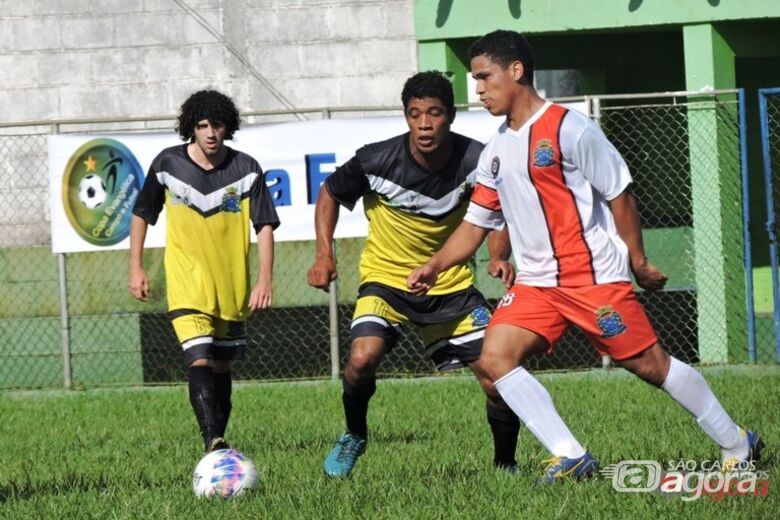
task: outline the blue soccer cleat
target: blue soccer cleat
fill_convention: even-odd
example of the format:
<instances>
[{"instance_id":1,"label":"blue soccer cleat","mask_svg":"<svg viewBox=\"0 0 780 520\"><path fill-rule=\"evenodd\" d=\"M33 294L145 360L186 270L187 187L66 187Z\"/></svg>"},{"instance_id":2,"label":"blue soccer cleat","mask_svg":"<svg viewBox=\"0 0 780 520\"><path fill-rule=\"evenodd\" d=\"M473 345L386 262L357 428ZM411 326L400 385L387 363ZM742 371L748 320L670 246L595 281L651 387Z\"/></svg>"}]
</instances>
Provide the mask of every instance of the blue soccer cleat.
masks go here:
<instances>
[{"instance_id":1,"label":"blue soccer cleat","mask_svg":"<svg viewBox=\"0 0 780 520\"><path fill-rule=\"evenodd\" d=\"M725 458L722 463L722 472L745 471L755 471L754 462L760 460L760 455L762 450L766 445L757 432L751 431L746 431L740 428L740 432L743 438L745 438L748 445L748 456L744 459L740 460L735 457L729 458Z\"/></svg>"},{"instance_id":2,"label":"blue soccer cleat","mask_svg":"<svg viewBox=\"0 0 780 520\"><path fill-rule=\"evenodd\" d=\"M351 433L343 433L324 461L323 469L325 474L330 477L338 478L345 477L351 472L356 462L358 457L364 453L367 441Z\"/></svg>"},{"instance_id":3,"label":"blue soccer cleat","mask_svg":"<svg viewBox=\"0 0 780 520\"><path fill-rule=\"evenodd\" d=\"M543 477L541 478L540 483L545 484L549 484L571 478L581 480L595 475L599 467L598 461L587 451L583 456L576 458L569 458L560 456L556 456L542 462L546 465Z\"/></svg>"}]
</instances>

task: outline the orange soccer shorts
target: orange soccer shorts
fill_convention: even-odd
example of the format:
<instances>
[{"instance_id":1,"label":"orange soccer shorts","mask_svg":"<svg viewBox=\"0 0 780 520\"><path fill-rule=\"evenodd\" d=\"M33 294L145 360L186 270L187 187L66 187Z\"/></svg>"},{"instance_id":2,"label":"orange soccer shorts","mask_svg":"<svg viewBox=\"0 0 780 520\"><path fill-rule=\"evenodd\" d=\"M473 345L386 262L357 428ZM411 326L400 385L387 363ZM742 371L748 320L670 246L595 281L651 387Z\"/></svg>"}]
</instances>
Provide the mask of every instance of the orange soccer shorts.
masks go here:
<instances>
[{"instance_id":1,"label":"orange soccer shorts","mask_svg":"<svg viewBox=\"0 0 780 520\"><path fill-rule=\"evenodd\" d=\"M551 353L556 343L571 325L575 325L581 329L601 355L608 355L617 360L627 359L647 349L657 342L657 337L642 305L638 302L631 283L626 282L578 287L533 287L516 283L499 302L488 327L503 324L512 325L532 331L547 339L549 345L547 353Z\"/></svg>"}]
</instances>

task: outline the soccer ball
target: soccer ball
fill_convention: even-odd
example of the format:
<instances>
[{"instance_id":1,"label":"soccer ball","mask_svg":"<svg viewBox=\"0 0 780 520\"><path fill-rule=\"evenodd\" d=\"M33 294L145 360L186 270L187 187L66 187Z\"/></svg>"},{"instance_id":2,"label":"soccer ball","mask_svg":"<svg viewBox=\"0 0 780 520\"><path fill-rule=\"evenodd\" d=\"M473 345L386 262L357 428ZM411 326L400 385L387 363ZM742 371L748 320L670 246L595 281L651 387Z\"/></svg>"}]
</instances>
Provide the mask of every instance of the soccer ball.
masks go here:
<instances>
[{"instance_id":1,"label":"soccer ball","mask_svg":"<svg viewBox=\"0 0 780 520\"><path fill-rule=\"evenodd\" d=\"M84 206L89 209L96 209L107 199L107 193L105 185L101 177L94 174L88 174L81 179L79 183L79 199Z\"/></svg>"},{"instance_id":2,"label":"soccer ball","mask_svg":"<svg viewBox=\"0 0 780 520\"><path fill-rule=\"evenodd\" d=\"M247 457L235 449L223 449L211 452L204 456L197 465L193 474L193 490L196 496L209 498L216 497L225 499L235 497L255 488L257 484L257 472L254 463Z\"/></svg>"}]
</instances>

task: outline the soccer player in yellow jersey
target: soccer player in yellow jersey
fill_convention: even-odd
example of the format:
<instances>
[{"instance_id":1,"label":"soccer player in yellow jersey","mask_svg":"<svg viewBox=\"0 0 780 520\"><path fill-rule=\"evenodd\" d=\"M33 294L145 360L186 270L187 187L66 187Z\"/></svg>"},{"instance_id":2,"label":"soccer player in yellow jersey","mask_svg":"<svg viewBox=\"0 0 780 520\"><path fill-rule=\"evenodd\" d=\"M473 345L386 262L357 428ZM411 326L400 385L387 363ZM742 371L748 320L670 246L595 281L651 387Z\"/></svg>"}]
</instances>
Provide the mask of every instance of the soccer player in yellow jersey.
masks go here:
<instances>
[{"instance_id":1,"label":"soccer player in yellow jersey","mask_svg":"<svg viewBox=\"0 0 780 520\"><path fill-rule=\"evenodd\" d=\"M343 403L346 419L346 430L325 460L324 471L330 477L347 476L366 447L368 402L376 390L375 375L382 356L396 344L401 327L411 323L419 326L428 353L439 370L446 370L469 365L488 394L487 415L494 439L495 467L515 470L514 456L519 430L519 420L503 402L482 370L479 361L484 331L491 315L484 297L473 285L473 274L468 266L455 266L440 275L436 290L421 298L413 295L406 289L406 276L411 269L428 260L462 221L475 181L475 169L483 144L449 130L455 114L451 83L438 72L423 72L410 77L403 88L402 99L409 132L359 149L354 157L335 171L321 187L315 209L317 243L315 263L308 272L308 284L326 290L337 274L331 247L340 204L351 210L362 196L369 227L367 242L360 261L360 289L351 326L351 352L343 377ZM508 284L514 279L514 268L506 261L510 252L506 232L498 231L491 235L489 245L491 260L488 271Z\"/></svg>"},{"instance_id":2,"label":"soccer player in yellow jersey","mask_svg":"<svg viewBox=\"0 0 780 520\"><path fill-rule=\"evenodd\" d=\"M250 312L270 308L272 303L273 233L279 222L259 164L250 156L226 146L223 141L231 139L240 126L239 112L230 98L216 91L204 90L193 94L182 104L177 131L186 143L165 149L153 161L134 209L131 227L128 287L135 298L146 302L149 297L149 280L142 266L142 256L148 224L154 225L162 208L166 209L166 236L165 263L169 316L188 365L189 396L207 451L228 447L224 437L231 409L231 362L243 356L246 340L244 323ZM250 291L249 258L250 219L257 235L260 271L257 283Z\"/></svg>"}]
</instances>

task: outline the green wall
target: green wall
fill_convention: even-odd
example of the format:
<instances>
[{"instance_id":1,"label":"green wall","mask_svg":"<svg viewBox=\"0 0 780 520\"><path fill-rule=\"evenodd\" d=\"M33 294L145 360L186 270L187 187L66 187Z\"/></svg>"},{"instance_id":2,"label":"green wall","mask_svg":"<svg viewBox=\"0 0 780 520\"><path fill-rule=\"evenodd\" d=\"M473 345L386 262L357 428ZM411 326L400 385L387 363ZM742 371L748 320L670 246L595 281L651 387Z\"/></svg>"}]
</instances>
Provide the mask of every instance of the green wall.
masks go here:
<instances>
[{"instance_id":1,"label":"green wall","mask_svg":"<svg viewBox=\"0 0 780 520\"><path fill-rule=\"evenodd\" d=\"M439 40L467 37L476 37L499 28L513 29L528 33L561 33L565 32L624 29L638 29L684 24L707 23L715 21L780 18L780 2L773 0L738 1L734 0L601 0L597 3L578 0L535 1L512 0L489 2L442 0L416 0L414 10L416 36L418 41Z\"/></svg>"}]
</instances>

